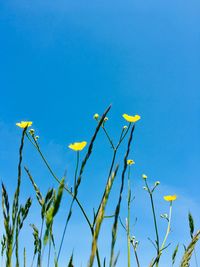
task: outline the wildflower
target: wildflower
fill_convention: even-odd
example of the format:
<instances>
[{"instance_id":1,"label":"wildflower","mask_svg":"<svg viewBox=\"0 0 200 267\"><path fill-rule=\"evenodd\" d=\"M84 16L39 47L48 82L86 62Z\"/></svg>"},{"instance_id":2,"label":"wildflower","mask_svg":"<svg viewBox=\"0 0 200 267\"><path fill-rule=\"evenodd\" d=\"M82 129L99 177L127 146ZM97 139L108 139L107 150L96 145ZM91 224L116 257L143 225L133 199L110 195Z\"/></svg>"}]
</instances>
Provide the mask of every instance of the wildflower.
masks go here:
<instances>
[{"instance_id":1,"label":"wildflower","mask_svg":"<svg viewBox=\"0 0 200 267\"><path fill-rule=\"evenodd\" d=\"M96 112L93 117L95 120L98 120L99 116L98 112L97 114Z\"/></svg>"},{"instance_id":2,"label":"wildflower","mask_svg":"<svg viewBox=\"0 0 200 267\"><path fill-rule=\"evenodd\" d=\"M147 179L147 175L143 174L142 177L143 179Z\"/></svg>"},{"instance_id":3,"label":"wildflower","mask_svg":"<svg viewBox=\"0 0 200 267\"><path fill-rule=\"evenodd\" d=\"M155 183L155 187L156 186L160 185L160 181L156 181Z\"/></svg>"},{"instance_id":4,"label":"wildflower","mask_svg":"<svg viewBox=\"0 0 200 267\"><path fill-rule=\"evenodd\" d=\"M125 126L123 126L123 130L126 130L128 128L125 124Z\"/></svg>"},{"instance_id":5,"label":"wildflower","mask_svg":"<svg viewBox=\"0 0 200 267\"><path fill-rule=\"evenodd\" d=\"M124 114L122 115L125 120L132 123L133 122L138 122L136 121L140 120L141 117L138 115L131 116L127 114Z\"/></svg>"},{"instance_id":6,"label":"wildflower","mask_svg":"<svg viewBox=\"0 0 200 267\"><path fill-rule=\"evenodd\" d=\"M132 159L128 159L127 161L127 165L131 165L136 163L132 160Z\"/></svg>"},{"instance_id":7,"label":"wildflower","mask_svg":"<svg viewBox=\"0 0 200 267\"><path fill-rule=\"evenodd\" d=\"M163 197L165 201L169 201L167 202L172 201L173 201L177 199L177 196L175 195L168 195Z\"/></svg>"},{"instance_id":8,"label":"wildflower","mask_svg":"<svg viewBox=\"0 0 200 267\"><path fill-rule=\"evenodd\" d=\"M85 141L81 142L77 142L73 143L68 146L69 148L75 151L79 151L83 150L83 149L87 144L87 142Z\"/></svg>"},{"instance_id":9,"label":"wildflower","mask_svg":"<svg viewBox=\"0 0 200 267\"><path fill-rule=\"evenodd\" d=\"M105 117L104 120L104 122L108 121L108 117Z\"/></svg>"},{"instance_id":10,"label":"wildflower","mask_svg":"<svg viewBox=\"0 0 200 267\"><path fill-rule=\"evenodd\" d=\"M16 127L17 126L21 128L24 128L29 127L33 124L32 123L31 121L22 121L18 123L16 123Z\"/></svg>"}]
</instances>

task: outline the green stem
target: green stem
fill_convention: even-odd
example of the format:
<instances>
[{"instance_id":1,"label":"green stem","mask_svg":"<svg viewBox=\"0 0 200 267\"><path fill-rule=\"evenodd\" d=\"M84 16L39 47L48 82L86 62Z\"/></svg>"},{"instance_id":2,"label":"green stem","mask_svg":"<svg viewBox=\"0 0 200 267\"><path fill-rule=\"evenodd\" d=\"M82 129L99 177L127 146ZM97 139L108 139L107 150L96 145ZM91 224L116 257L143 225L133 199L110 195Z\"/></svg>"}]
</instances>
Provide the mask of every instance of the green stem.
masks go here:
<instances>
[{"instance_id":1,"label":"green stem","mask_svg":"<svg viewBox=\"0 0 200 267\"><path fill-rule=\"evenodd\" d=\"M39 250L38 255L37 266L40 267L41 265L41 256L42 242L41 243L43 228L44 222L44 218L42 218L42 222L40 231L40 235L39 239L41 247L40 248L40 252ZM33 260L34 262L35 254L34 256Z\"/></svg>"},{"instance_id":2,"label":"green stem","mask_svg":"<svg viewBox=\"0 0 200 267\"><path fill-rule=\"evenodd\" d=\"M122 130L122 134L121 135L118 143L116 147L116 150L118 148L126 136L130 128L131 124L130 122L128 126L128 127L125 132Z\"/></svg>"},{"instance_id":3,"label":"green stem","mask_svg":"<svg viewBox=\"0 0 200 267\"><path fill-rule=\"evenodd\" d=\"M157 223L156 219L155 210L153 199L153 195L151 193L150 195L151 203L153 215L154 223L156 233L156 237L157 249L158 253L159 251L159 237Z\"/></svg>"},{"instance_id":4,"label":"green stem","mask_svg":"<svg viewBox=\"0 0 200 267\"><path fill-rule=\"evenodd\" d=\"M59 259L59 258L61 251L64 240L64 239L66 232L68 221L68 216L65 223L65 225L62 236L60 245L57 258L57 262ZM77 184L77 175L79 163L79 151L77 151L77 156L76 165L74 179L74 195L75 193L75 192Z\"/></svg>"},{"instance_id":5,"label":"green stem","mask_svg":"<svg viewBox=\"0 0 200 267\"><path fill-rule=\"evenodd\" d=\"M109 142L110 142L112 149L115 150L115 147L107 131L104 126L103 124L102 126L103 130L105 133L107 137Z\"/></svg>"},{"instance_id":6,"label":"green stem","mask_svg":"<svg viewBox=\"0 0 200 267\"><path fill-rule=\"evenodd\" d=\"M156 263L156 267L159 265L160 258L162 254L163 249L164 249L167 238L170 232L171 223L172 209L172 201L170 201L169 217L168 222L166 233L166 234L164 238L163 242L159 251L159 255L157 256Z\"/></svg>"},{"instance_id":7,"label":"green stem","mask_svg":"<svg viewBox=\"0 0 200 267\"><path fill-rule=\"evenodd\" d=\"M128 209L127 224L127 246L128 266L129 267L131 266L130 259L130 200L131 196L130 181L130 167L129 165L128 172Z\"/></svg>"},{"instance_id":8,"label":"green stem","mask_svg":"<svg viewBox=\"0 0 200 267\"><path fill-rule=\"evenodd\" d=\"M170 205L169 214L168 224L166 234L164 238L163 242L161 246L161 249L160 250L162 254L162 250L163 250L168 236L170 232L171 221L172 209L172 201L170 201Z\"/></svg>"},{"instance_id":9,"label":"green stem","mask_svg":"<svg viewBox=\"0 0 200 267\"><path fill-rule=\"evenodd\" d=\"M24 247L24 254L23 252L24 260L24 267L26 267L26 249Z\"/></svg>"},{"instance_id":10,"label":"green stem","mask_svg":"<svg viewBox=\"0 0 200 267\"><path fill-rule=\"evenodd\" d=\"M157 223L154 204L153 198L153 194L148 185L146 180L145 178L145 183L148 190L148 192L150 196L151 204L153 215L154 224L156 235L156 239L157 255L157 260L159 257L160 250L159 247L160 249L159 242L159 237ZM158 262L156 260L156 267L158 266Z\"/></svg>"},{"instance_id":11,"label":"green stem","mask_svg":"<svg viewBox=\"0 0 200 267\"><path fill-rule=\"evenodd\" d=\"M77 155L76 166L74 178L74 193L75 191L77 180L77 175L79 163L79 151L77 151Z\"/></svg>"}]
</instances>

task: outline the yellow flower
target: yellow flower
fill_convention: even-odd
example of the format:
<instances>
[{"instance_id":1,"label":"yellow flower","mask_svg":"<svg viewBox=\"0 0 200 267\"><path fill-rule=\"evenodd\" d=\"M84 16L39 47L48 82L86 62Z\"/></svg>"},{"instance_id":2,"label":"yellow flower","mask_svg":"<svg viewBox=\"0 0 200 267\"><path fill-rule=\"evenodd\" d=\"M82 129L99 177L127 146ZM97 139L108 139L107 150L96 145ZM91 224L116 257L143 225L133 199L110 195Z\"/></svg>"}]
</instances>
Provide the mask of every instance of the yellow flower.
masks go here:
<instances>
[{"instance_id":1,"label":"yellow flower","mask_svg":"<svg viewBox=\"0 0 200 267\"><path fill-rule=\"evenodd\" d=\"M95 120L98 120L99 116L98 112L97 114L96 112L93 117Z\"/></svg>"},{"instance_id":2,"label":"yellow flower","mask_svg":"<svg viewBox=\"0 0 200 267\"><path fill-rule=\"evenodd\" d=\"M177 199L177 196L175 195L168 195L163 197L165 201L173 201Z\"/></svg>"},{"instance_id":3,"label":"yellow flower","mask_svg":"<svg viewBox=\"0 0 200 267\"><path fill-rule=\"evenodd\" d=\"M73 143L68 146L69 148L75 151L79 151L83 150L83 149L87 144L87 142L85 141L81 142L77 142Z\"/></svg>"},{"instance_id":4,"label":"yellow flower","mask_svg":"<svg viewBox=\"0 0 200 267\"><path fill-rule=\"evenodd\" d=\"M30 127L32 124L32 122L30 121L22 121L18 123L15 124L19 127L22 128Z\"/></svg>"},{"instance_id":5,"label":"yellow flower","mask_svg":"<svg viewBox=\"0 0 200 267\"><path fill-rule=\"evenodd\" d=\"M136 163L132 160L132 159L128 159L127 161L127 165L131 165Z\"/></svg>"},{"instance_id":6,"label":"yellow flower","mask_svg":"<svg viewBox=\"0 0 200 267\"><path fill-rule=\"evenodd\" d=\"M140 120L141 117L138 115L131 116L127 114L124 114L122 115L125 120L132 123L133 122L138 122L136 121Z\"/></svg>"},{"instance_id":7,"label":"yellow flower","mask_svg":"<svg viewBox=\"0 0 200 267\"><path fill-rule=\"evenodd\" d=\"M143 179L147 179L147 175L143 174L142 177Z\"/></svg>"}]
</instances>

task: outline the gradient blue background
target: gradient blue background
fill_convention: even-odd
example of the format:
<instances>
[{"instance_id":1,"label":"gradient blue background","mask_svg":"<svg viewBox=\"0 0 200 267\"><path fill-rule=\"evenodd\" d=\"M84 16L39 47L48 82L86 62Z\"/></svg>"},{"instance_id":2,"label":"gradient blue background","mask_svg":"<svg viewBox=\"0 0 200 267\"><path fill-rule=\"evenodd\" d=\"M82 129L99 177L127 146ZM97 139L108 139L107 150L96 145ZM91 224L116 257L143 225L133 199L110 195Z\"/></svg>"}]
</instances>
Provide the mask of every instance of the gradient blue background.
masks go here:
<instances>
[{"instance_id":1,"label":"gradient blue background","mask_svg":"<svg viewBox=\"0 0 200 267\"><path fill-rule=\"evenodd\" d=\"M40 136L40 144L45 154L60 177L67 168L69 185L71 183L75 162L75 154L67 149L67 145L74 141L89 140L95 127L95 121L91 118L95 112L102 113L111 102L112 106L107 125L115 141L124 123L121 113L140 114L142 118L136 128L133 147L130 157L136 161L133 171L133 193L136 199L133 205L132 223L136 217L139 217L133 234L141 240L138 252L141 258L142 266L146 266L155 252L146 237L154 238L153 226L148 199L142 188L141 173L147 173L152 184L155 180L160 180L161 184L156 196L158 213L167 211L167 205L161 197L165 194L178 194L174 210L173 231L170 238L171 245L169 249L171 254L177 242L185 243L189 241L187 214L189 210L193 213L198 229L200 225L199 189L200 157L200 122L199 118L200 112L200 49L200 5L198 0L149 1L139 0L111 1L17 0L0 0L0 88L1 92L0 105L0 177L7 186L9 193L13 193L15 188L18 150L20 139L20 130L15 127L15 123L22 120L33 120L35 129ZM96 145L96 151L89 162L83 183L80 188L80 198L91 216L93 206L97 205L105 183L111 152L105 136L101 132ZM74 247L75 266L86 266L90 251L90 233L78 209L75 209L65 243L61 266L65 263ZM27 141L23 163L28 166L43 192L55 184L31 145ZM101 256L109 255L111 220L103 225L100 243ZM119 266L123 266L126 259L126 242L123 230L120 226L117 247L120 251ZM55 224L58 237L61 233L64 218L70 199L66 196L59 216ZM35 195L24 172L21 198L22 203L28 195ZM114 186L113 201L108 208L108 212L112 213L119 188L120 176ZM34 202L30 222L38 221L38 204ZM29 226L21 235L25 243L32 239ZM169 267L169 261L166 257L162 262L161 267ZM123 221L126 216L124 202L121 217ZM159 219L160 230L165 229L165 223ZM123 157L125 147L119 153ZM126 189L123 196L126 200Z\"/></svg>"}]
</instances>

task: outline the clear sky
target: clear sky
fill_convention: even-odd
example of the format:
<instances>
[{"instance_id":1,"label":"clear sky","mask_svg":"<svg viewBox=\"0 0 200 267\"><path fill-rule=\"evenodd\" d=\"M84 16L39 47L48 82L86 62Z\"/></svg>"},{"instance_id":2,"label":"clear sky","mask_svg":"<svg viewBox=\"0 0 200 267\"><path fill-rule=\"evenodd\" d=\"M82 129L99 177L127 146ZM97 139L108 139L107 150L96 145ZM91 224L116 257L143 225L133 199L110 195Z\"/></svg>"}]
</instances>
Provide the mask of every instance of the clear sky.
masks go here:
<instances>
[{"instance_id":1,"label":"clear sky","mask_svg":"<svg viewBox=\"0 0 200 267\"><path fill-rule=\"evenodd\" d=\"M189 209L193 214L197 224L200 228L199 207L200 137L200 74L200 3L196 0L173 0L165 1L125 0L121 1L63 0L0 0L0 87L1 93L0 106L0 176L12 194L15 181L17 161L17 150L20 140L20 130L15 127L16 122L22 120L32 120L35 128L40 136L40 143L49 160L60 176L68 169L69 180L74 170L75 156L66 146L73 141L89 140L95 127L95 123L92 117L95 112L102 113L111 102L112 109L109 115L108 127L114 139L124 124L121 113L140 114L142 119L137 125L134 137L134 145L130 155L135 161L134 180L135 186L133 190L136 197L135 210L138 220L135 235L141 238L141 253L148 251L143 259L143 266L148 263L147 259L152 256L151 245L146 239L148 235L153 235L152 229L147 231L152 222L146 195L142 190L141 173L147 173L152 182L160 179L161 185L157 197L159 209L166 210L167 206L162 199L163 194L178 193L178 198L174 213L174 229L171 239L173 243L172 251L178 240L181 244L189 239L187 228L187 214ZM98 140L93 164L88 165L88 176L81 186L80 196L91 214L106 178L106 168L109 163L111 152L103 133ZM72 230L66 239L66 256L74 249L77 266L86 266L90 248L85 249L90 233L83 231L87 226L77 210L70 226ZM24 161L32 171L38 184L44 191L54 184L32 147L27 143ZM29 194L34 195L28 179L24 173L22 200ZM123 230L120 228L118 249L126 245ZM126 255L122 248L120 256L121 265ZM33 218L37 218L37 204L32 211ZM104 232L109 237L109 228L105 226ZM114 190L119 191L119 177ZM104 244L102 250L108 251L109 245ZM127 215L122 213L122 219ZM161 267L165 267L164 261ZM63 217L65 211L63 206Z\"/></svg>"}]
</instances>

